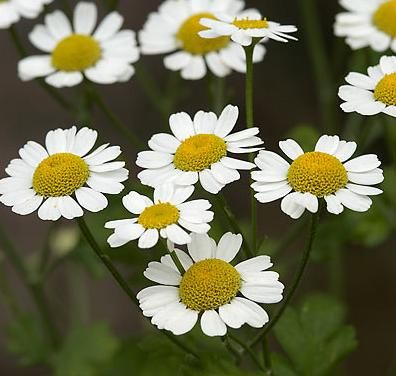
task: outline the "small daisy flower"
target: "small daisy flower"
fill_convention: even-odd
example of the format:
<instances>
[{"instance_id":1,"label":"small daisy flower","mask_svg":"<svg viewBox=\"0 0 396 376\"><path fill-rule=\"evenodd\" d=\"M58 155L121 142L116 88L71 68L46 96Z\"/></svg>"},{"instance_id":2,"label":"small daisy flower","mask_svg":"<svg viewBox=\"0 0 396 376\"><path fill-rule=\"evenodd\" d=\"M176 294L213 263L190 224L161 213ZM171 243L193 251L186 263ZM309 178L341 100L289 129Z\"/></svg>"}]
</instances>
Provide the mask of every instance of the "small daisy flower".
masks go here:
<instances>
[{"instance_id":1,"label":"small daisy flower","mask_svg":"<svg viewBox=\"0 0 396 376\"><path fill-rule=\"evenodd\" d=\"M337 15L334 30L336 36L346 37L346 43L353 49L359 49L368 46L374 50L379 52L386 51L389 47L396 53L396 0L340 0L340 5L346 9L346 11Z\"/></svg>"},{"instance_id":2,"label":"small daisy flower","mask_svg":"<svg viewBox=\"0 0 396 376\"><path fill-rule=\"evenodd\" d=\"M176 335L184 334L192 330L199 318L202 331L209 336L224 336L227 331L227 326L236 329L245 324L255 328L262 328L269 320L268 314L258 303L272 304L281 301L284 287L282 283L278 281L279 274L268 270L273 264L268 256L258 256L239 263L235 267L230 263L236 256L242 244L242 236L226 233L220 240L218 244L206 234L191 234L192 242L187 245L189 254L177 249L174 250L186 272L182 276L173 261L170 255L163 256L160 262L150 262L144 273L145 277L161 285L147 287L137 294L144 316L152 318L151 322L160 329L165 329Z\"/></svg>"},{"instance_id":3,"label":"small daisy flower","mask_svg":"<svg viewBox=\"0 0 396 376\"><path fill-rule=\"evenodd\" d=\"M154 135L148 143L151 150L138 153L137 165L146 169L137 175L143 184L153 187L166 183L172 183L183 186L196 184L199 180L203 188L210 193L217 194L225 185L240 179L239 169L248 171L256 166L252 163L229 157L228 153L248 153L262 149L263 140L256 136L259 132L259 128L251 128L230 134L238 120L238 107L228 105L223 111L219 118L212 112L199 111L192 120L188 114L183 112L171 115L169 122L173 135L162 133Z\"/></svg>"},{"instance_id":4,"label":"small daisy flower","mask_svg":"<svg viewBox=\"0 0 396 376\"><path fill-rule=\"evenodd\" d=\"M203 38L209 39L223 37L229 37L235 42L243 46L248 46L253 44L254 40L259 41L270 39L281 42L288 42L288 40L298 40L294 37L287 34L298 31L296 27L292 25L282 25L276 22L268 21L257 11L253 10L249 10L233 18L230 14L216 14L216 19L203 17L199 23L208 28L198 33Z\"/></svg>"},{"instance_id":5,"label":"small daisy flower","mask_svg":"<svg viewBox=\"0 0 396 376\"><path fill-rule=\"evenodd\" d=\"M206 75L208 70L218 77L223 77L229 74L234 70L242 73L246 73L246 61L244 52L241 46L231 41L229 37L216 37L209 40L200 37L198 33L207 28L199 23L202 18L216 19L215 14L219 12L236 16L244 8L244 1L238 0L228 0L224 1L212 0L167 0L162 3L157 12L151 13L148 19L139 35L142 53L154 55L172 53L164 58L165 67L173 71L180 71L183 79L196 80L201 79ZM263 60L265 49L262 45L255 50L253 58L254 62L259 62Z\"/></svg>"},{"instance_id":6,"label":"small daisy flower","mask_svg":"<svg viewBox=\"0 0 396 376\"><path fill-rule=\"evenodd\" d=\"M345 101L341 106L342 110L346 112L356 112L362 115L375 115L380 113L384 113L391 116L396 117L396 57L384 56L380 59L380 64L376 66L368 68L368 75L353 72L348 75L345 79L349 85L340 86L338 96Z\"/></svg>"},{"instance_id":7,"label":"small daisy flower","mask_svg":"<svg viewBox=\"0 0 396 376\"><path fill-rule=\"evenodd\" d=\"M10 176L0 180L0 200L4 205L12 207L12 211L21 215L27 215L38 209L39 219L56 221L61 217L72 219L83 215L83 208L92 212L102 211L109 204L103 193L112 194L119 194L125 187L120 183L127 179L128 171L124 168L125 162L112 161L121 154L120 147L104 144L88 155L94 146L97 138L97 132L87 128L82 128L77 132L76 126L66 130L58 129L48 132L45 141L45 147L31 140L18 152L21 158L12 160L5 171Z\"/></svg>"},{"instance_id":8,"label":"small daisy flower","mask_svg":"<svg viewBox=\"0 0 396 376\"><path fill-rule=\"evenodd\" d=\"M0 0L0 29L7 29L13 24L19 21L21 17L29 19L34 19L44 10L44 6L51 3L54 0L34 0L36 1L28 0Z\"/></svg>"},{"instance_id":9,"label":"small daisy flower","mask_svg":"<svg viewBox=\"0 0 396 376\"><path fill-rule=\"evenodd\" d=\"M379 167L381 163L375 154L365 155L349 160L357 148L356 142L341 141L338 136L330 136L324 135L319 139L313 152L304 152L298 143L290 139L278 143L281 149L292 161L291 165L276 153L268 151L261 151L255 161L260 171L252 171L252 179L256 181L251 187L258 193L254 196L259 202L266 203L282 198L281 210L296 220L304 213L305 209L313 213L318 212L318 199L324 198L329 212L335 214L340 214L345 207L358 212L365 212L370 208L372 201L368 196L381 194L382 190L370 186L383 182L383 172Z\"/></svg>"},{"instance_id":10,"label":"small daisy flower","mask_svg":"<svg viewBox=\"0 0 396 376\"><path fill-rule=\"evenodd\" d=\"M44 77L47 83L55 87L70 87L80 84L85 76L88 80L101 84L109 84L128 81L134 73L134 69L131 64L137 61L139 57L139 51L136 45L135 33L130 30L120 30L124 19L118 12L109 13L94 31L97 19L97 6L93 3L79 2L74 10L73 27L64 13L58 10L45 16L45 25L37 25L29 35L30 42L46 54L28 57L19 61L18 70L20 78L25 81L34 79L38 77Z\"/></svg>"},{"instance_id":11,"label":"small daisy flower","mask_svg":"<svg viewBox=\"0 0 396 376\"><path fill-rule=\"evenodd\" d=\"M139 239L138 244L139 248L153 248L157 243L160 236L176 244L186 244L191 241L191 237L184 229L197 233L205 233L209 231L210 227L208 223L212 221L214 216L213 212L209 211L211 205L209 201L200 199L198 200L187 201L194 192L194 187L190 186L186 187L177 187L172 184L165 184L156 188L154 192L154 202L149 198L133 191L123 198L123 205L130 212L138 217L107 222L105 225L106 228L114 229L114 233L107 239L111 247L119 247L132 240Z\"/></svg>"}]
</instances>

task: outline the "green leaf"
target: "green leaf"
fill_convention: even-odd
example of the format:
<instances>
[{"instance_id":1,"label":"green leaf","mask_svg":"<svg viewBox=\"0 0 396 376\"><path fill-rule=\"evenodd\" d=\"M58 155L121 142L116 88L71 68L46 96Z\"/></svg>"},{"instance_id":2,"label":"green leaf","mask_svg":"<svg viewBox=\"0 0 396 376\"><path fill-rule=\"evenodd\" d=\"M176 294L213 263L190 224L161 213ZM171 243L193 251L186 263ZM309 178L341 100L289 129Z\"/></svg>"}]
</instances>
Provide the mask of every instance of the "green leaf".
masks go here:
<instances>
[{"instance_id":1,"label":"green leaf","mask_svg":"<svg viewBox=\"0 0 396 376\"><path fill-rule=\"evenodd\" d=\"M305 300L302 306L297 309L289 307L275 328L276 337L283 348L298 376L322 376L334 374L332 372L337 365L344 357L355 349L357 344L355 336L355 332L353 328L344 324L345 314L344 307L336 300L329 296L323 295L313 295Z\"/></svg>"},{"instance_id":2,"label":"green leaf","mask_svg":"<svg viewBox=\"0 0 396 376\"><path fill-rule=\"evenodd\" d=\"M283 356L279 354L273 353L271 356L272 367L274 375L275 376L297 376L297 375L292 368L287 359Z\"/></svg>"},{"instance_id":3,"label":"green leaf","mask_svg":"<svg viewBox=\"0 0 396 376\"><path fill-rule=\"evenodd\" d=\"M310 124L297 124L287 135L288 137L293 139L299 143L303 149L307 151L314 150L314 147L320 135L315 127Z\"/></svg>"},{"instance_id":4,"label":"green leaf","mask_svg":"<svg viewBox=\"0 0 396 376\"><path fill-rule=\"evenodd\" d=\"M102 368L108 364L119 348L119 342L117 338L112 335L108 327L105 324L97 323L89 327L75 326L67 336L63 345L57 354L53 358L52 363L55 376L97 376Z\"/></svg>"}]
</instances>

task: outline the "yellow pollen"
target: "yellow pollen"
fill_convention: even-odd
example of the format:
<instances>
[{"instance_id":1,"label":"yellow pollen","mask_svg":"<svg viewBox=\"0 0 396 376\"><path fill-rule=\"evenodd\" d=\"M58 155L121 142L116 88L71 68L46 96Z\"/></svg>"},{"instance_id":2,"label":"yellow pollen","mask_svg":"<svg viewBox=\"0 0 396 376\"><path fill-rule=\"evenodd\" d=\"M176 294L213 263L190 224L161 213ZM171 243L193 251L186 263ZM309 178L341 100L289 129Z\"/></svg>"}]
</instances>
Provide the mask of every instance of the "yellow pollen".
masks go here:
<instances>
[{"instance_id":1,"label":"yellow pollen","mask_svg":"<svg viewBox=\"0 0 396 376\"><path fill-rule=\"evenodd\" d=\"M176 151L173 162L176 168L183 171L192 171L199 172L205 170L218 161L227 154L227 146L225 141L221 138L212 134L199 134L191 137L182 142Z\"/></svg>"},{"instance_id":2,"label":"yellow pollen","mask_svg":"<svg viewBox=\"0 0 396 376\"><path fill-rule=\"evenodd\" d=\"M268 23L266 19L258 20L252 20L247 18L245 19L236 19L233 21L233 25L234 25L240 29L261 29L266 28L266 30L269 26Z\"/></svg>"},{"instance_id":3,"label":"yellow pollen","mask_svg":"<svg viewBox=\"0 0 396 376\"><path fill-rule=\"evenodd\" d=\"M373 16L373 22L377 28L392 37L396 37L396 0L391 0L382 4L376 11Z\"/></svg>"},{"instance_id":4,"label":"yellow pollen","mask_svg":"<svg viewBox=\"0 0 396 376\"><path fill-rule=\"evenodd\" d=\"M384 76L378 83L376 87L374 92L374 96L376 100L384 103L391 106L396 106L396 73L392 73Z\"/></svg>"},{"instance_id":5,"label":"yellow pollen","mask_svg":"<svg viewBox=\"0 0 396 376\"><path fill-rule=\"evenodd\" d=\"M74 34L65 38L59 42L52 53L52 65L56 68L63 71L82 71L94 65L101 57L101 49L99 43L89 36L78 34Z\"/></svg>"},{"instance_id":6,"label":"yellow pollen","mask_svg":"<svg viewBox=\"0 0 396 376\"><path fill-rule=\"evenodd\" d=\"M297 158L290 166L287 177L289 183L296 192L308 192L318 197L323 197L334 193L345 186L348 182L347 171L340 161L335 157L329 154L321 152L308 152Z\"/></svg>"},{"instance_id":7,"label":"yellow pollen","mask_svg":"<svg viewBox=\"0 0 396 376\"><path fill-rule=\"evenodd\" d=\"M179 293L182 302L189 308L196 311L203 311L216 309L230 302L237 294L241 286L241 277L237 270L231 265L224 261L219 259L207 259L198 262L192 265L183 276L180 285Z\"/></svg>"},{"instance_id":8,"label":"yellow pollen","mask_svg":"<svg viewBox=\"0 0 396 376\"><path fill-rule=\"evenodd\" d=\"M70 195L85 184L89 177L89 168L85 161L79 156L69 153L59 153L50 156L43 160L37 167L33 176L33 188L36 192L38 194L45 197L61 197Z\"/></svg>"},{"instance_id":9,"label":"yellow pollen","mask_svg":"<svg viewBox=\"0 0 396 376\"><path fill-rule=\"evenodd\" d=\"M213 51L219 50L227 46L230 40L229 37L224 36L210 39L202 38L197 34L201 31L209 29L199 23L202 18L207 18L216 20L216 17L210 13L198 13L188 18L182 25L178 31L176 37L180 41L183 50L195 55L203 55Z\"/></svg>"},{"instance_id":10,"label":"yellow pollen","mask_svg":"<svg viewBox=\"0 0 396 376\"><path fill-rule=\"evenodd\" d=\"M138 219L138 223L147 229L161 229L173 224L177 223L180 216L179 211L176 206L169 203L159 203L146 208L140 215Z\"/></svg>"}]
</instances>

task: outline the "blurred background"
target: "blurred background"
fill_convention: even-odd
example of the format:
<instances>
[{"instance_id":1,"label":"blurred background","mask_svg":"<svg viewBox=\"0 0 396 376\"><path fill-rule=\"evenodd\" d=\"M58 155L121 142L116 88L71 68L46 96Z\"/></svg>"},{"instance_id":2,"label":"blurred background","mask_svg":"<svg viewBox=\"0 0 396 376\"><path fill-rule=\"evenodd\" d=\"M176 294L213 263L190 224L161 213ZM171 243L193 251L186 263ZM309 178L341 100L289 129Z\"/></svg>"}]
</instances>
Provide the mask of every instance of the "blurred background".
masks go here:
<instances>
[{"instance_id":1,"label":"blurred background","mask_svg":"<svg viewBox=\"0 0 396 376\"><path fill-rule=\"evenodd\" d=\"M248 6L257 8L270 19L297 25L299 42L269 44L265 61L255 66L255 122L260 128L267 149L278 151L278 141L288 136L294 137L310 148L316 137L324 132L343 135L348 139L360 141L358 152L377 153L386 167L391 165L391 156L383 141L383 129L380 119L363 119L354 115L345 116L340 110L336 92L347 72L354 70L364 72L366 65L376 65L379 58L364 50L352 53L342 40L332 37L332 26L335 14L340 11L336 1L311 0L279 1L246 0ZM355 375L396 375L396 346L394 340L396 332L396 298L395 205L395 166L386 168L385 178L388 191L383 197L374 198L374 209L367 215L345 213L337 218L325 218L314 252L314 256L294 305L307 292L329 292L345 305L347 323L355 326L358 345L336 374ZM80 325L87 327L96 322L107 322L109 329L96 328L99 333L125 338L140 334L146 325L141 319L141 314L129 301L91 255L88 248L80 242L75 228L69 223L50 224L38 220L35 214L25 217L15 215L6 207L0 206L0 222L29 267L37 264L37 251L47 247L55 264L45 284L45 292L49 297L51 311L61 332L69 331L71 318L77 318ZM0 30L1 57L0 84L0 171L4 171L9 161L17 156L18 149L28 140L42 142L47 131L54 128L85 124L100 131L102 138L122 146L133 185L137 186L135 160L137 151L112 129L107 119L96 109L89 118L68 114L34 82L22 83L15 74L19 57L6 30ZM184 82L164 69L161 56L143 56L140 61L139 76L126 83L97 88L117 116L145 142L152 134L166 129L166 112L182 110L194 113L200 109L212 110L212 93L207 89L208 81ZM259 207L260 233L267 237L262 250L274 254L276 267L286 285L292 277L304 244L304 226L296 224L280 211L278 202ZM22 367L30 361L20 356L21 341L16 339L20 331L35 335L35 328L27 319L26 326L11 326L15 314L2 304L0 310L0 374L6 376L42 376L52 374L47 367L36 366ZM146 282L139 277L146 262L154 255L137 249L131 244L123 249L111 251L111 255L123 271L136 286L147 286ZM161 0L132 1L120 0L120 12L125 16L125 28L140 30L149 12L155 11ZM227 186L225 193L238 216L247 220L248 182L245 175L244 183ZM8 280L27 313L34 308L25 287L7 260L2 257L0 273L6 273ZM225 79L227 102L239 105L243 109L244 91L244 76L236 73ZM103 245L109 233L100 229L107 218L113 218L119 204L115 198L114 204L100 215L89 219ZM147 82L153 83L155 90L160 90L166 102L164 113L156 112ZM17 26L28 51L35 53L25 37L35 22L23 20ZM75 89L68 89L61 92L72 99L79 95ZM275 254L282 244L287 245L285 253ZM55 0L51 8L62 6L63 1ZM36 343L26 340L25 347L34 347ZM238 127L245 127L242 115ZM145 79L144 71L150 74Z\"/></svg>"}]
</instances>

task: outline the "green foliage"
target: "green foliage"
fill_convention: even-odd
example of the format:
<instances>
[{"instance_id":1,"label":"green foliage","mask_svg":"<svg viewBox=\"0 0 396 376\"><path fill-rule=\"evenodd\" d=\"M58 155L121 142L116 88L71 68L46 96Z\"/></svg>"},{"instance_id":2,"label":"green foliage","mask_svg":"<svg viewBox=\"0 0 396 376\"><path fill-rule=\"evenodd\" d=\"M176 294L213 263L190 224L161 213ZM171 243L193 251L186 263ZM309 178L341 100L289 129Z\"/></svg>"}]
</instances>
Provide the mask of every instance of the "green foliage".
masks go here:
<instances>
[{"instance_id":1,"label":"green foliage","mask_svg":"<svg viewBox=\"0 0 396 376\"><path fill-rule=\"evenodd\" d=\"M275 334L296 373L292 372L285 358L276 356L275 358L277 371L276 376L291 376L295 374L301 376L320 376L333 375L332 371L343 358L357 347L354 328L344 324L345 316L345 311L342 305L334 299L325 295L314 295L307 298L301 306L297 309L289 307L275 329Z\"/></svg>"},{"instance_id":2,"label":"green foliage","mask_svg":"<svg viewBox=\"0 0 396 376\"><path fill-rule=\"evenodd\" d=\"M298 142L305 151L309 151L313 150L316 143L320 136L319 132L315 127L310 124L297 124L287 135L287 137L291 138Z\"/></svg>"}]
</instances>

